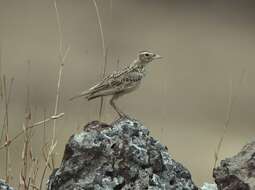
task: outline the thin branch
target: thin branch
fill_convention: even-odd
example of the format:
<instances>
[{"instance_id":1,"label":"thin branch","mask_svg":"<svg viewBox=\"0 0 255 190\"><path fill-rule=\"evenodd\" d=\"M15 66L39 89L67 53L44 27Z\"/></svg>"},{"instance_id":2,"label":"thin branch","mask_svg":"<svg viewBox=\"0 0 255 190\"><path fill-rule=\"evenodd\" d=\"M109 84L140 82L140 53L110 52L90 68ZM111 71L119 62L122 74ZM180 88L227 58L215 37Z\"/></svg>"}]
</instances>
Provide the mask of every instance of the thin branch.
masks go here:
<instances>
[{"instance_id":1,"label":"thin branch","mask_svg":"<svg viewBox=\"0 0 255 190\"><path fill-rule=\"evenodd\" d=\"M26 109L25 107L26 116L25 118L29 120L31 120L31 113L30 98L30 87L31 87L30 83L31 67L31 62L29 59L27 62L27 77L26 92L27 90L26 95Z\"/></svg>"},{"instance_id":2,"label":"thin branch","mask_svg":"<svg viewBox=\"0 0 255 190\"><path fill-rule=\"evenodd\" d=\"M117 70L116 68L117 72L120 68L120 59L118 57L116 65Z\"/></svg>"},{"instance_id":3,"label":"thin branch","mask_svg":"<svg viewBox=\"0 0 255 190\"><path fill-rule=\"evenodd\" d=\"M95 7L97 18L98 23L100 32L101 39L102 45L102 50L104 59L104 63L102 79L105 77L105 73L107 65L107 51L105 47L105 41L103 29L100 15L98 7L96 0L93 0L94 5ZM102 97L101 96L100 101L99 116L99 120L101 120L103 109L104 98Z\"/></svg>"},{"instance_id":4,"label":"thin branch","mask_svg":"<svg viewBox=\"0 0 255 190\"><path fill-rule=\"evenodd\" d=\"M226 135L227 130L229 127L233 110L233 104L235 103L237 96L237 94L233 95L233 81L231 78L230 83L230 89L229 96L228 109L226 119L224 125L223 131L217 146L214 156L214 164L213 168L216 168L218 160L219 160L219 155L224 139ZM243 81L244 77L246 73L246 70L243 70L241 74L240 81L239 80L238 88L240 87Z\"/></svg>"},{"instance_id":5,"label":"thin branch","mask_svg":"<svg viewBox=\"0 0 255 190\"><path fill-rule=\"evenodd\" d=\"M110 0L110 17L111 21L110 22L112 26L113 20L113 0Z\"/></svg>"},{"instance_id":6,"label":"thin branch","mask_svg":"<svg viewBox=\"0 0 255 190\"><path fill-rule=\"evenodd\" d=\"M217 164L219 157L219 153L222 146L223 141L225 137L227 129L229 125L232 112L233 104L233 81L231 78L230 84L229 99L228 104L228 108L226 120L224 124L223 133L222 131L222 136L221 136L216 149L215 154L214 167L212 168L215 168Z\"/></svg>"},{"instance_id":7,"label":"thin branch","mask_svg":"<svg viewBox=\"0 0 255 190\"><path fill-rule=\"evenodd\" d=\"M29 152L29 148L31 136L31 132L30 134L29 131L28 126L30 122L32 117L31 115L30 96L30 77L31 73L30 71L31 67L31 63L30 60L28 60L27 65L27 76L26 95L26 99L25 118L25 123L23 124L24 136L24 145L22 153L23 167L21 175L22 175L23 181L25 187L29 187L29 183L27 181L27 173L29 165L29 158L28 156Z\"/></svg>"},{"instance_id":8,"label":"thin branch","mask_svg":"<svg viewBox=\"0 0 255 190\"><path fill-rule=\"evenodd\" d=\"M8 92L7 93L7 85L6 87L7 83L5 74L3 77L3 98L5 102L4 104L5 108L5 113L3 121L1 134L0 141L1 142L3 137L5 128L8 123L8 112L6 112L6 106L8 109L9 102L10 104L10 99L12 87L13 86L14 78L11 78L11 81ZM6 89L4 89L5 87ZM7 103L6 101L7 99Z\"/></svg>"},{"instance_id":9,"label":"thin branch","mask_svg":"<svg viewBox=\"0 0 255 190\"><path fill-rule=\"evenodd\" d=\"M27 129L30 129L43 125L48 122L52 120L55 120L63 117L64 115L64 113L60 113L59 115L53 116L50 117L42 121L37 122L27 127ZM2 145L0 146L0 150L9 145L22 135L26 132L23 130L22 130L11 139L6 142Z\"/></svg>"},{"instance_id":10,"label":"thin branch","mask_svg":"<svg viewBox=\"0 0 255 190\"><path fill-rule=\"evenodd\" d=\"M59 50L60 56L62 59L63 55L62 51L63 41L63 35L61 27L60 17L58 9L56 0L54 0L54 5L56 17L58 29L59 39Z\"/></svg>"},{"instance_id":11,"label":"thin branch","mask_svg":"<svg viewBox=\"0 0 255 190\"><path fill-rule=\"evenodd\" d=\"M36 186L36 179L38 174L39 166L38 167L39 163L38 159L34 158L32 158L32 163L30 168L29 177L30 181L31 181L30 185L32 189L38 189Z\"/></svg>"},{"instance_id":12,"label":"thin branch","mask_svg":"<svg viewBox=\"0 0 255 190\"><path fill-rule=\"evenodd\" d=\"M5 142L8 142L9 140L9 104L12 88L14 79L12 77L10 84L9 83L9 88L7 91L7 81L5 75L3 78L4 99L5 107L5 118L4 116L5 122L4 121L5 131ZM10 161L10 157L9 146L6 146L5 163L5 173L6 181L9 182L9 175Z\"/></svg>"},{"instance_id":13,"label":"thin branch","mask_svg":"<svg viewBox=\"0 0 255 190\"><path fill-rule=\"evenodd\" d=\"M2 101L3 99L3 91L2 76L2 61L3 57L2 52L2 44L0 40L0 97Z\"/></svg>"},{"instance_id":14,"label":"thin branch","mask_svg":"<svg viewBox=\"0 0 255 190\"><path fill-rule=\"evenodd\" d=\"M41 190L42 188L43 181L45 176L46 171L48 167L48 164L50 160L52 154L57 144L57 142L55 142L50 148L49 152L48 153L47 160L45 164L45 165L41 179L41 180L39 188Z\"/></svg>"},{"instance_id":15,"label":"thin branch","mask_svg":"<svg viewBox=\"0 0 255 190\"><path fill-rule=\"evenodd\" d=\"M11 82L9 88L9 92L7 92L7 86L6 88L7 83L6 78L7 77L3 76L3 91L4 89L3 93L4 97L3 96L5 103L5 113L4 117L2 130L0 140L1 143L1 140L4 134L4 130L6 130L5 133L6 133L5 138L6 136L5 142L7 141L9 137L8 134L9 118L8 113L10 98L12 88L14 80L14 78L11 79Z\"/></svg>"},{"instance_id":16,"label":"thin branch","mask_svg":"<svg viewBox=\"0 0 255 190\"><path fill-rule=\"evenodd\" d=\"M62 51L63 41L63 36L61 28L60 19L59 13L56 0L54 0L54 5L56 16L57 23L58 27L59 37L59 55L61 63L60 66L59 70L57 86L56 99L54 111L54 115L57 115L58 113L59 104L60 98L60 88L62 80L63 71L64 67L64 63L67 56L69 52L70 48L69 46L67 49L66 48L64 55ZM54 120L53 123L53 130L52 145L55 144L56 138L56 120Z\"/></svg>"},{"instance_id":17,"label":"thin branch","mask_svg":"<svg viewBox=\"0 0 255 190\"><path fill-rule=\"evenodd\" d=\"M102 78L104 78L106 74L107 62L108 53L108 49L107 47L106 52L104 58L104 62L103 73ZM100 102L99 116L99 120L101 120L103 109L103 105L104 101L103 97L101 97Z\"/></svg>"},{"instance_id":18,"label":"thin branch","mask_svg":"<svg viewBox=\"0 0 255 190\"><path fill-rule=\"evenodd\" d=\"M62 59L62 63L64 63L68 54L70 50L70 46L68 46L64 54L63 55Z\"/></svg>"},{"instance_id":19,"label":"thin branch","mask_svg":"<svg viewBox=\"0 0 255 190\"><path fill-rule=\"evenodd\" d=\"M95 8L97 16L98 23L100 31L101 38L102 44L102 48L103 56L105 56L106 52L105 44L105 40L103 30L101 19L99 12L98 6L96 2L96 0L93 0L93 1Z\"/></svg>"},{"instance_id":20,"label":"thin branch","mask_svg":"<svg viewBox=\"0 0 255 190\"><path fill-rule=\"evenodd\" d=\"M43 126L43 147L46 143L46 124L44 121ZM44 114L43 112L44 116L43 114L44 117L43 120L46 120L46 109L44 109Z\"/></svg>"},{"instance_id":21,"label":"thin branch","mask_svg":"<svg viewBox=\"0 0 255 190\"><path fill-rule=\"evenodd\" d=\"M49 150L47 150L47 146L48 146L46 143L44 146L43 144L42 151L42 155L45 162L46 164L47 160L47 154ZM49 162L48 164L48 168L52 170L53 170L53 169L50 164Z\"/></svg>"},{"instance_id":22,"label":"thin branch","mask_svg":"<svg viewBox=\"0 0 255 190\"><path fill-rule=\"evenodd\" d=\"M6 78L4 75L3 80L3 84L4 94L5 110L5 114L6 118L5 127L6 131L5 136L5 142L7 142L9 137L8 136L8 109L7 90ZM8 171L9 159L8 154L9 156L9 148L7 145L6 149L5 160L5 177L7 182L9 181L8 178Z\"/></svg>"},{"instance_id":23,"label":"thin branch","mask_svg":"<svg viewBox=\"0 0 255 190\"><path fill-rule=\"evenodd\" d=\"M54 111L54 115L57 115L58 111L59 104L60 94L60 87L62 79L63 71L63 67L65 67L61 64L59 71L58 80L57 88L56 99ZM56 120L54 120L53 123L53 134L52 143L53 145L56 137Z\"/></svg>"}]
</instances>

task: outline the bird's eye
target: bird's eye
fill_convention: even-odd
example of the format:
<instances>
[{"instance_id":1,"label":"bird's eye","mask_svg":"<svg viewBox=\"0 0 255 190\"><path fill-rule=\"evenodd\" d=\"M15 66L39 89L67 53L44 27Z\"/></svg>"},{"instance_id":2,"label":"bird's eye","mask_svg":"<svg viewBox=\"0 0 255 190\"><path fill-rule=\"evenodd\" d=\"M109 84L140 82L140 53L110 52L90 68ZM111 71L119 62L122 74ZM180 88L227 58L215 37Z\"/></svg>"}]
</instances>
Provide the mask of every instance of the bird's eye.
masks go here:
<instances>
[{"instance_id":1,"label":"bird's eye","mask_svg":"<svg viewBox=\"0 0 255 190\"><path fill-rule=\"evenodd\" d=\"M144 55L147 57L150 55L147 53Z\"/></svg>"}]
</instances>

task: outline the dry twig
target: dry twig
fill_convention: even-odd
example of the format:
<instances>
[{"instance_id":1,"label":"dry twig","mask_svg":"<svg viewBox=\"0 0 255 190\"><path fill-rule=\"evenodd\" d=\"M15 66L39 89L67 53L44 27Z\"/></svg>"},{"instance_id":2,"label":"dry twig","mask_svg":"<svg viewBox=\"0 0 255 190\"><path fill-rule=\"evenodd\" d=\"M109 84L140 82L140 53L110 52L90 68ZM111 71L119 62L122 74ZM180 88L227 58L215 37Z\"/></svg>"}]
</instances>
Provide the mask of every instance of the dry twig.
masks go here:
<instances>
[{"instance_id":1,"label":"dry twig","mask_svg":"<svg viewBox=\"0 0 255 190\"><path fill-rule=\"evenodd\" d=\"M64 65L66 58L70 50L70 46L69 45L63 54L63 47L62 49L63 43L63 37L60 20L60 17L58 9L56 0L54 0L54 5L56 16L57 23L59 36L59 50L60 66L59 70L57 86L56 95L56 99L54 111L54 115L57 115L58 113L59 104L60 98L60 88L62 80ZM55 144L56 146L56 120L54 120L53 123L53 133L51 146L49 151L52 150L53 152L52 148ZM52 165L54 168L54 162L55 154L52 152L50 155L48 152L48 156L52 156ZM47 164L48 166L48 163ZM45 170L46 172L46 169Z\"/></svg>"},{"instance_id":2,"label":"dry twig","mask_svg":"<svg viewBox=\"0 0 255 190\"><path fill-rule=\"evenodd\" d=\"M64 113L60 113L60 114L56 116L52 116L42 121L40 121L28 126L27 129L32 129L32 128L40 126L52 120L54 120L62 118L64 115ZM23 130L22 130L11 139L10 139L2 145L0 146L0 150L9 145L12 143L22 135L23 135L25 131Z\"/></svg>"},{"instance_id":3,"label":"dry twig","mask_svg":"<svg viewBox=\"0 0 255 190\"><path fill-rule=\"evenodd\" d=\"M45 175L49 162L53 152L57 144L57 140L54 145L50 147L50 149L48 153L47 159L45 165L41 179L39 189L41 190L42 188L42 186Z\"/></svg>"},{"instance_id":4,"label":"dry twig","mask_svg":"<svg viewBox=\"0 0 255 190\"><path fill-rule=\"evenodd\" d=\"M107 57L108 51L105 46L105 41L104 34L103 30L102 23L98 7L96 0L93 0L94 6L96 11L97 19L99 27L101 39L102 45L102 49L104 60L104 64L103 68L102 79L105 77L107 65ZM103 109L104 98L102 97L101 96L100 101L99 116L99 120L101 120Z\"/></svg>"},{"instance_id":5,"label":"dry twig","mask_svg":"<svg viewBox=\"0 0 255 190\"><path fill-rule=\"evenodd\" d=\"M224 139L226 135L227 130L229 127L233 110L233 105L235 102L237 97L237 93L234 97L233 92L233 81L231 78L230 85L229 100L228 105L228 109L226 119L224 124L223 131L218 143L216 150L214 154L214 164L213 168L216 168L218 160L219 160L219 155L223 142ZM238 89L240 87L243 81L244 77L246 73L246 72L244 69L241 74L241 77L238 85Z\"/></svg>"},{"instance_id":6,"label":"dry twig","mask_svg":"<svg viewBox=\"0 0 255 190\"><path fill-rule=\"evenodd\" d=\"M9 103L12 89L14 78L11 79L9 86L9 89L7 86L7 80L5 76L3 76L3 92L5 108L4 122L2 130L3 128L3 132L5 128L5 142L8 142L9 140ZM10 166L10 157L9 146L6 146L5 156L5 177L7 182L9 182L10 176L9 172Z\"/></svg>"}]
</instances>

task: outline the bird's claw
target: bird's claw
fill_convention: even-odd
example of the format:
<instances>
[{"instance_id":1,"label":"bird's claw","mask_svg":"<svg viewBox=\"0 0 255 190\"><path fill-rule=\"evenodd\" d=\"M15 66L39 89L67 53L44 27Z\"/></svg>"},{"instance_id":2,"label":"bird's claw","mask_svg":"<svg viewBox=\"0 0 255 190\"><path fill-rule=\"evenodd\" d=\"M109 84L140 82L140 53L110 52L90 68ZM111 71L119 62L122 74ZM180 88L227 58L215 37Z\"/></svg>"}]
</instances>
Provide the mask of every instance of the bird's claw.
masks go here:
<instances>
[{"instance_id":1,"label":"bird's claw","mask_svg":"<svg viewBox=\"0 0 255 190\"><path fill-rule=\"evenodd\" d=\"M120 113L122 114L119 114L119 118L122 119L130 119L130 116L124 113Z\"/></svg>"}]
</instances>

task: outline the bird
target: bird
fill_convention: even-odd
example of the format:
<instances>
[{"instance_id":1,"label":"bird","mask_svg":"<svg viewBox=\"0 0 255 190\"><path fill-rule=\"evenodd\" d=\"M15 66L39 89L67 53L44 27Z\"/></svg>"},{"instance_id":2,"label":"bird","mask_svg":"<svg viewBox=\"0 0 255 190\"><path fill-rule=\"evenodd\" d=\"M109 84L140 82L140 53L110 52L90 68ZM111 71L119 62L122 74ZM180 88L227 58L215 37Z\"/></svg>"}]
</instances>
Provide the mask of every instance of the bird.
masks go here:
<instances>
[{"instance_id":1,"label":"bird","mask_svg":"<svg viewBox=\"0 0 255 190\"><path fill-rule=\"evenodd\" d=\"M115 101L124 95L132 92L138 89L141 84L142 79L146 76L146 67L154 60L162 58L159 54L154 53L150 51L140 51L137 56L137 57L131 64L119 71L115 71L105 77L99 82L95 85L88 89L69 99L72 100L79 98L84 97L89 101L100 97L111 96L111 98L109 102L110 104L120 117L128 116L116 105Z\"/></svg>"}]
</instances>

